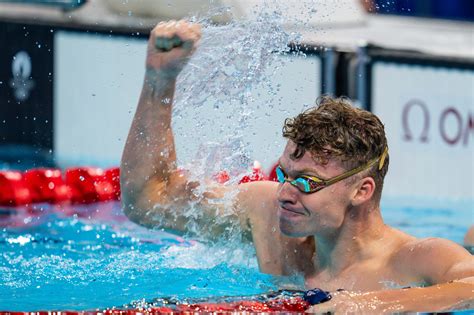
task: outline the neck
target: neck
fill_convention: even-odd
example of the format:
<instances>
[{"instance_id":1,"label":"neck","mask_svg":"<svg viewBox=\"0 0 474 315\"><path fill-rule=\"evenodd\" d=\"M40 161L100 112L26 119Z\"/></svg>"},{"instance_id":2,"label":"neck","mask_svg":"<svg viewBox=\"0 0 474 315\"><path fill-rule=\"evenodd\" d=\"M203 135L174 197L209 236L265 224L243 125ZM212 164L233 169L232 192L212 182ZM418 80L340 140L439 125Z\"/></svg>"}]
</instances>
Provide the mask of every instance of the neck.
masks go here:
<instances>
[{"instance_id":1,"label":"neck","mask_svg":"<svg viewBox=\"0 0 474 315\"><path fill-rule=\"evenodd\" d=\"M379 205L374 205L349 209L343 222L339 229L330 235L315 235L316 243L316 247L315 264L321 269L327 269L331 274L335 275L340 273L351 265L369 258L374 253L378 243L383 237L387 230L385 225L381 216Z\"/></svg>"}]
</instances>

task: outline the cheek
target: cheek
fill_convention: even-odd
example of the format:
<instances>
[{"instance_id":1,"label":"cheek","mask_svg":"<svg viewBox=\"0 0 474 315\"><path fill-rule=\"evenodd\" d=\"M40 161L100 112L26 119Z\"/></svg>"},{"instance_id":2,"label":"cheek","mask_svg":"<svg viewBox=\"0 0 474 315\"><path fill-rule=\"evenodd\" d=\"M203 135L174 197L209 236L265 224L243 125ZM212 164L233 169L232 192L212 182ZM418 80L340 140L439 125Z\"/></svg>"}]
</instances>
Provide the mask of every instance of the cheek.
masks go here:
<instances>
[{"instance_id":1,"label":"cheek","mask_svg":"<svg viewBox=\"0 0 474 315\"><path fill-rule=\"evenodd\" d=\"M305 207L311 215L310 219L314 224L319 226L334 227L341 225L345 215L347 204L344 197L337 193L335 188L329 187L327 191L316 198L306 200L302 200Z\"/></svg>"}]
</instances>

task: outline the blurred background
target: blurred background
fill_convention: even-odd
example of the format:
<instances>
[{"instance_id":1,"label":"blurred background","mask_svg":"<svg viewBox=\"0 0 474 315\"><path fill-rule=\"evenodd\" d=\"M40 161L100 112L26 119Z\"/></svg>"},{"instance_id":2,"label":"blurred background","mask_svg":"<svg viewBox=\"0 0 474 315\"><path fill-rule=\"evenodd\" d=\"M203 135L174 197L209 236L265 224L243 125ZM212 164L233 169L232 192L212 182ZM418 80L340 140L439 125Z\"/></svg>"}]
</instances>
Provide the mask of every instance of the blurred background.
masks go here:
<instances>
[{"instance_id":1,"label":"blurred background","mask_svg":"<svg viewBox=\"0 0 474 315\"><path fill-rule=\"evenodd\" d=\"M258 19L261 5L279 10L280 24L293 40L293 53L299 46L304 53L287 55L280 58L292 60L265 69L268 76L263 85L252 86L249 99L252 119L244 131L250 159L259 160L268 170L281 154L284 143L280 136L282 121L287 117L295 114L322 94L351 97L357 105L375 112L385 124L390 146L391 164L385 187L385 200L411 204L415 202L436 207L455 201L469 205L472 214L474 195L474 2L467 0L386 0L300 1L296 2L243 0L187 1L108 0L104 1L5 1L1 0L0 8L0 167L7 169L25 169L44 166L64 167L87 165L106 167L117 166L140 92L143 77L146 40L151 29L158 21L191 17L197 21L206 21L210 28L229 25L234 21ZM218 115L215 110L199 110L211 121L208 127L189 123L183 110L175 121L179 157L184 165L203 146L183 135L194 132L201 138L211 139L219 133L212 115L235 116L232 106L224 106ZM264 109L260 104L272 104Z\"/></svg>"}]
</instances>

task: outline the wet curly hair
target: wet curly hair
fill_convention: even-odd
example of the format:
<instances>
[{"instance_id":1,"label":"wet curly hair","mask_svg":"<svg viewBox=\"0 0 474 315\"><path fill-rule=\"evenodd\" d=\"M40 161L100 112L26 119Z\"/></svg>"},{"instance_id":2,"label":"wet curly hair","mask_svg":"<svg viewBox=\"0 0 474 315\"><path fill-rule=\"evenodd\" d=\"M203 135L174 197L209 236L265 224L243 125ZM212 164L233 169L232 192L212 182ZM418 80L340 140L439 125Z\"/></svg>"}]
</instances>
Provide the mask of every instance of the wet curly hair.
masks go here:
<instances>
[{"instance_id":1,"label":"wet curly hair","mask_svg":"<svg viewBox=\"0 0 474 315\"><path fill-rule=\"evenodd\" d=\"M347 98L335 98L328 96L323 96L317 100L316 106L301 113L295 117L286 119L283 128L283 136L292 141L297 145L295 150L292 154L291 158L296 160L302 157L306 151L310 153L316 162L325 165L330 158L338 160L347 171L362 165L375 158L380 157L388 143L385 135L384 126L377 116L368 111L354 107ZM376 184L376 195L380 198L384 178L388 170L389 160L388 154L383 167L379 172L377 163L370 169L363 174L373 177Z\"/></svg>"}]
</instances>

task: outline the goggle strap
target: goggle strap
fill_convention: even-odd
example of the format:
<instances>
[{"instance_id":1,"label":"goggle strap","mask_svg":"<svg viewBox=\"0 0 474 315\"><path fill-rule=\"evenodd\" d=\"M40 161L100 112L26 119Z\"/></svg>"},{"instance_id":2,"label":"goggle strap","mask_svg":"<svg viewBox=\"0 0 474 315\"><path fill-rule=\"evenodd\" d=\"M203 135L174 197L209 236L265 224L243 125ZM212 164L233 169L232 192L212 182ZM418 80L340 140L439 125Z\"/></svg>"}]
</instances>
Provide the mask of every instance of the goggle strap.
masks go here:
<instances>
[{"instance_id":1,"label":"goggle strap","mask_svg":"<svg viewBox=\"0 0 474 315\"><path fill-rule=\"evenodd\" d=\"M385 163L385 160L388 154L388 146L386 146L381 156L380 155L379 166L378 168L380 172L381 168L382 169Z\"/></svg>"},{"instance_id":2,"label":"goggle strap","mask_svg":"<svg viewBox=\"0 0 474 315\"><path fill-rule=\"evenodd\" d=\"M333 184L339 181L347 178L351 176L369 168L374 165L378 160L379 162L379 168L377 169L381 170L385 162L386 157L388 153L388 147L386 146L381 156L370 161L365 165L363 165L340 175L330 180L324 181L324 184L329 185Z\"/></svg>"},{"instance_id":3,"label":"goggle strap","mask_svg":"<svg viewBox=\"0 0 474 315\"><path fill-rule=\"evenodd\" d=\"M337 182L345 179L366 169L367 169L377 162L378 158L369 162L368 164L364 165L361 166L351 170L338 176L333 178L330 180L323 182L327 185L331 185Z\"/></svg>"}]
</instances>

